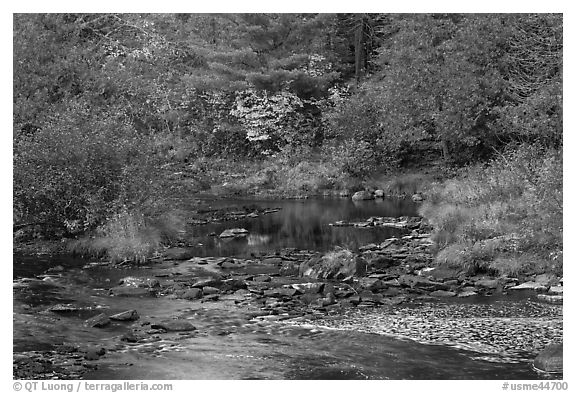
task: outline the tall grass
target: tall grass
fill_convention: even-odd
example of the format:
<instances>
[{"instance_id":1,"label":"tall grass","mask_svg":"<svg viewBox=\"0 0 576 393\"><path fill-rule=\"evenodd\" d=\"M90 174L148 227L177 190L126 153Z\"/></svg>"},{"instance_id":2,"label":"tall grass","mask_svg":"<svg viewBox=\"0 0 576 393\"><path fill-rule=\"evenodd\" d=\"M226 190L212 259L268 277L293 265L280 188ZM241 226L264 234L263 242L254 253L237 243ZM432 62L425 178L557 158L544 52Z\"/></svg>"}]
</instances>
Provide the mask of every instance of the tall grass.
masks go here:
<instances>
[{"instance_id":1,"label":"tall grass","mask_svg":"<svg viewBox=\"0 0 576 393\"><path fill-rule=\"evenodd\" d=\"M86 237L70 243L70 251L86 256L106 258L114 263L121 262L127 262L146 263L160 250L161 246L175 240L184 228L185 221L177 212L165 213L156 218L148 218L141 212L137 210L128 211L124 210L115 215L102 225L98 229L92 237Z\"/></svg>"},{"instance_id":2,"label":"tall grass","mask_svg":"<svg viewBox=\"0 0 576 393\"><path fill-rule=\"evenodd\" d=\"M488 271L511 275L523 274L535 269L542 269L542 264L534 263L534 259L540 259L552 270L561 270L562 258L562 152L524 145L505 153L485 166L470 167L466 174L434 186L427 193L428 198L419 211L434 227L433 237L438 249L437 262L461 268L470 272Z\"/></svg>"}]
</instances>

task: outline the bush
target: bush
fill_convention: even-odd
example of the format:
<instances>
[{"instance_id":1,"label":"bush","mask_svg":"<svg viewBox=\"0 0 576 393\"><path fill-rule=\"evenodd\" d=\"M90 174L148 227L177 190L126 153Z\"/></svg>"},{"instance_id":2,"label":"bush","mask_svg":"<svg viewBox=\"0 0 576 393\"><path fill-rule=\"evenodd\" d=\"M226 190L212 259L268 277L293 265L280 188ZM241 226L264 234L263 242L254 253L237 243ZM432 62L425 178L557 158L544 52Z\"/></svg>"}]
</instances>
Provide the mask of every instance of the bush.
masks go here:
<instances>
[{"instance_id":1,"label":"bush","mask_svg":"<svg viewBox=\"0 0 576 393\"><path fill-rule=\"evenodd\" d=\"M328 161L331 161L333 165L338 166L344 175L359 179L365 179L379 167L379 157L377 152L373 145L365 141L359 140L351 139L325 148L325 153L328 157Z\"/></svg>"},{"instance_id":2,"label":"bush","mask_svg":"<svg viewBox=\"0 0 576 393\"><path fill-rule=\"evenodd\" d=\"M48 235L56 230L64 229L75 235L85 231L94 229L108 218L125 208L129 210L135 207L152 210L161 197L171 192L163 180L162 169L164 157L157 141L147 136L137 134L132 127L111 116L100 113L94 113L77 103L71 105L44 128L30 135L19 135L14 143L14 206L16 221L22 223L39 223Z\"/></svg>"}]
</instances>

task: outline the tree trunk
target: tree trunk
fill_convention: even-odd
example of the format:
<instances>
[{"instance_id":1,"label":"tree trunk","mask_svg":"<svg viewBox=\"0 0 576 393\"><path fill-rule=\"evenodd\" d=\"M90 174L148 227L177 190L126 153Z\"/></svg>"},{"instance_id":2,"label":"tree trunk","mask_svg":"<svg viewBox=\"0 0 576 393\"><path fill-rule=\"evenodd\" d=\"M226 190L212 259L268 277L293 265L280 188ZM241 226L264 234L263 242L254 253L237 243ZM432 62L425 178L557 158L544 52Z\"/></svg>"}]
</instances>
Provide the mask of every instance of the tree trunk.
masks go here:
<instances>
[{"instance_id":1,"label":"tree trunk","mask_svg":"<svg viewBox=\"0 0 576 393\"><path fill-rule=\"evenodd\" d=\"M363 41L364 33L363 31L364 27L363 14L359 14L355 30L355 38L354 42L355 52L355 77L357 85L360 82L362 66L363 48Z\"/></svg>"},{"instance_id":2,"label":"tree trunk","mask_svg":"<svg viewBox=\"0 0 576 393\"><path fill-rule=\"evenodd\" d=\"M450 161L451 160L451 156L449 150L449 148L447 140L443 139L441 141L442 152L443 154L443 158L446 163Z\"/></svg>"}]
</instances>

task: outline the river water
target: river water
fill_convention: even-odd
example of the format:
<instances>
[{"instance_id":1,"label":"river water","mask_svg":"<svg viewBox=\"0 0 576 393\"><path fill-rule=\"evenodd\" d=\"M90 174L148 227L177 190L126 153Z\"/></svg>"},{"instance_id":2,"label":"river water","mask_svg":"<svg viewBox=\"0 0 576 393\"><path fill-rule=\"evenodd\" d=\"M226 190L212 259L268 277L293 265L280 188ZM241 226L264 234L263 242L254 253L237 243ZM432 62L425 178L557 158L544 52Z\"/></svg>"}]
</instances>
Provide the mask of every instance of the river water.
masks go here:
<instances>
[{"instance_id":1,"label":"river water","mask_svg":"<svg viewBox=\"0 0 576 393\"><path fill-rule=\"evenodd\" d=\"M82 346L104 346L109 353L98 362L98 369L86 375L87 379L532 379L549 377L535 372L529 363L537 347L561 335L562 313L561 306L544 305L529 296L493 298L415 305L386 310L378 308L351 311L347 316L335 315L313 321L273 321L248 318L245 310L234 306L234 301L205 302L163 298L130 298L108 296L108 289L116 285L120 278L128 276L150 277L162 273L167 265L161 263L148 268L117 269L106 267L83 268L87 260L69 258L16 257L14 259L14 352L49 351L64 343ZM417 215L417 206L408 201L385 200L354 203L350 200L330 199L291 201L220 200L209 202L212 208L253 205L263 208L281 208L278 212L244 220L188 227L186 239L195 244L194 253L199 256L230 256L245 257L255 253L267 253L287 247L325 251L337 246L355 248L366 243L376 243L403 232L395 229L340 228L327 225L338 220L363 220L371 216ZM142 318L134 324L177 317L187 319L199 329L193 334L163 334L155 341L137 344L121 342L118 338L132 327L130 323L114 323L105 329L87 328L82 323L88 318L102 312L109 314L135 308ZM250 236L237 240L225 240L209 235L235 227L249 229ZM72 304L84 310L63 315L47 311L49 307L60 303ZM444 331L440 338L426 340L426 333L413 336L405 333L414 327L425 330ZM64 266L64 271L46 276L47 269L57 265ZM508 327L515 330L505 337L497 334ZM461 345L475 342L479 345Z\"/></svg>"}]
</instances>

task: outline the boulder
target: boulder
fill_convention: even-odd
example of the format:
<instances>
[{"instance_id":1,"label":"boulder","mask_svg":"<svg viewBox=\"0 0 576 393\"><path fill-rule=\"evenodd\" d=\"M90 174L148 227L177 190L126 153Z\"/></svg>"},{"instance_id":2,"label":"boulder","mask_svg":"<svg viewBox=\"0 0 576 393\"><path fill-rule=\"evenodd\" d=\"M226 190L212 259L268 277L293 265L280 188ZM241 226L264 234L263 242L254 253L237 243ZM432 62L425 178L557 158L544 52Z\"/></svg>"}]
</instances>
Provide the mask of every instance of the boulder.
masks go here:
<instances>
[{"instance_id":1,"label":"boulder","mask_svg":"<svg viewBox=\"0 0 576 393\"><path fill-rule=\"evenodd\" d=\"M549 288L548 293L548 294L555 295L559 295L563 294L563 286L553 286Z\"/></svg>"},{"instance_id":2,"label":"boulder","mask_svg":"<svg viewBox=\"0 0 576 393\"><path fill-rule=\"evenodd\" d=\"M97 360L107 352L104 348L90 348L85 350L84 358L87 360Z\"/></svg>"},{"instance_id":3,"label":"boulder","mask_svg":"<svg viewBox=\"0 0 576 393\"><path fill-rule=\"evenodd\" d=\"M536 276L535 281L537 283L546 286L556 285L559 283L559 279L555 274L551 273L545 273Z\"/></svg>"},{"instance_id":4,"label":"boulder","mask_svg":"<svg viewBox=\"0 0 576 393\"><path fill-rule=\"evenodd\" d=\"M457 279L461 273L459 270L445 266L438 266L432 270L424 273L422 276L429 277L433 280L441 281L445 282L449 280Z\"/></svg>"},{"instance_id":5,"label":"boulder","mask_svg":"<svg viewBox=\"0 0 576 393\"><path fill-rule=\"evenodd\" d=\"M221 291L217 288L208 286L204 286L202 289L202 295L206 296L207 295L211 295L219 293Z\"/></svg>"},{"instance_id":6,"label":"boulder","mask_svg":"<svg viewBox=\"0 0 576 393\"><path fill-rule=\"evenodd\" d=\"M312 283L306 283L292 284L291 287L297 290L302 293L310 293L314 294L323 292L323 291L325 284L320 282L316 282Z\"/></svg>"},{"instance_id":7,"label":"boulder","mask_svg":"<svg viewBox=\"0 0 576 393\"><path fill-rule=\"evenodd\" d=\"M281 266L279 271L280 275L285 276L293 276L298 275L299 271L299 265L297 262L291 261L284 261Z\"/></svg>"},{"instance_id":8,"label":"boulder","mask_svg":"<svg viewBox=\"0 0 576 393\"><path fill-rule=\"evenodd\" d=\"M402 262L397 258L395 258L388 254L382 254L374 252L368 252L363 255L369 267L377 270L386 269L393 266L399 265Z\"/></svg>"},{"instance_id":9,"label":"boulder","mask_svg":"<svg viewBox=\"0 0 576 393\"><path fill-rule=\"evenodd\" d=\"M248 230L241 228L234 228L230 229L227 229L222 232L219 236L221 238L242 237L244 237L248 235Z\"/></svg>"},{"instance_id":10,"label":"boulder","mask_svg":"<svg viewBox=\"0 0 576 393\"><path fill-rule=\"evenodd\" d=\"M222 281L220 288L221 291L235 291L241 289L247 289L247 284L245 280L234 278L230 278L232 279L227 279Z\"/></svg>"},{"instance_id":11,"label":"boulder","mask_svg":"<svg viewBox=\"0 0 576 393\"><path fill-rule=\"evenodd\" d=\"M124 321L134 321L139 319L139 315L137 311L135 310L129 310L115 314L111 316L110 317L111 320Z\"/></svg>"},{"instance_id":12,"label":"boulder","mask_svg":"<svg viewBox=\"0 0 576 393\"><path fill-rule=\"evenodd\" d=\"M336 298L334 294L333 293L329 293L324 297L326 298L321 299L320 304L320 305L324 307L330 305L335 304L336 302Z\"/></svg>"},{"instance_id":13,"label":"boulder","mask_svg":"<svg viewBox=\"0 0 576 393\"><path fill-rule=\"evenodd\" d=\"M168 320L170 321L165 321L153 324L151 324L151 329L159 329L164 330L168 332L175 332L192 331L197 329L189 322L185 320Z\"/></svg>"},{"instance_id":14,"label":"boulder","mask_svg":"<svg viewBox=\"0 0 576 393\"><path fill-rule=\"evenodd\" d=\"M143 341L146 337L134 331L130 331L123 334L120 338L120 340L126 342L135 343Z\"/></svg>"},{"instance_id":15,"label":"boulder","mask_svg":"<svg viewBox=\"0 0 576 393\"><path fill-rule=\"evenodd\" d=\"M385 194L383 190L379 189L377 189L376 191L375 189L374 196L377 198L384 198Z\"/></svg>"},{"instance_id":16,"label":"boulder","mask_svg":"<svg viewBox=\"0 0 576 393\"><path fill-rule=\"evenodd\" d=\"M373 194L369 191L363 190L365 191L359 191L355 193L352 195L352 199L353 201L368 200L374 199L374 198Z\"/></svg>"},{"instance_id":17,"label":"boulder","mask_svg":"<svg viewBox=\"0 0 576 393\"><path fill-rule=\"evenodd\" d=\"M479 288L490 289L496 289L498 286L498 280L494 279L481 279L476 281L474 285Z\"/></svg>"},{"instance_id":18,"label":"boulder","mask_svg":"<svg viewBox=\"0 0 576 393\"><path fill-rule=\"evenodd\" d=\"M102 313L95 316L89 319L84 322L85 326L91 327L100 328L104 327L110 324L110 318L106 315Z\"/></svg>"},{"instance_id":19,"label":"boulder","mask_svg":"<svg viewBox=\"0 0 576 393\"><path fill-rule=\"evenodd\" d=\"M563 346L560 342L560 344L552 344L546 347L534 360L533 364L535 369L542 371L552 373L563 373Z\"/></svg>"},{"instance_id":20,"label":"boulder","mask_svg":"<svg viewBox=\"0 0 576 393\"><path fill-rule=\"evenodd\" d=\"M374 291L386 288L382 280L376 278L362 277L364 278L360 278L359 283L360 287L367 290Z\"/></svg>"},{"instance_id":21,"label":"boulder","mask_svg":"<svg viewBox=\"0 0 576 393\"><path fill-rule=\"evenodd\" d=\"M182 295L183 300L184 299L189 300L194 300L199 299L201 298L203 293L202 289L198 288L192 288L188 290Z\"/></svg>"},{"instance_id":22,"label":"boulder","mask_svg":"<svg viewBox=\"0 0 576 393\"><path fill-rule=\"evenodd\" d=\"M415 202L422 202L424 199L422 195L423 194L417 193L413 195L412 196L412 200Z\"/></svg>"}]
</instances>

